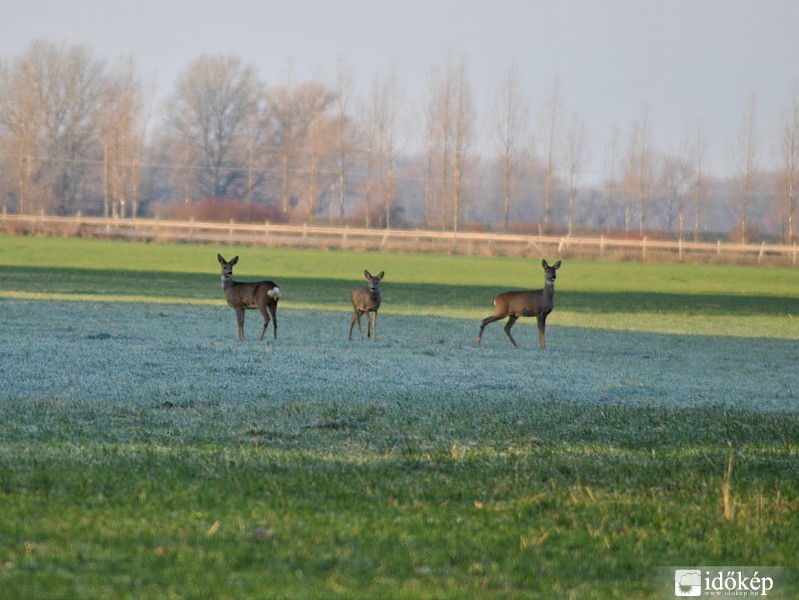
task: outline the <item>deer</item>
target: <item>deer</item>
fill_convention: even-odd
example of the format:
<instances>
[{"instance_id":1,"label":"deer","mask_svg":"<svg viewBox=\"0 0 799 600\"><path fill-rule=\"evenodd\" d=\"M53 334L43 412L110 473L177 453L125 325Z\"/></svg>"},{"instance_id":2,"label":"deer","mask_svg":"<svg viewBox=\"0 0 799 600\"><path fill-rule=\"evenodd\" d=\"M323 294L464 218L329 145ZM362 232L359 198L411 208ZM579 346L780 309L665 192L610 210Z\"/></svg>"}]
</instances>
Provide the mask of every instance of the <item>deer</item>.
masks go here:
<instances>
[{"instance_id":1,"label":"deer","mask_svg":"<svg viewBox=\"0 0 799 600\"><path fill-rule=\"evenodd\" d=\"M231 261L227 261L218 253L218 261L221 266L221 283L225 299L236 313L239 340L244 341L244 323L245 309L258 309L264 318L264 322L260 337L262 341L271 318L274 331L274 339L277 339L277 331L276 310L278 301L281 297L281 291L273 281L241 282L233 280L233 266L237 264L239 257L234 257Z\"/></svg>"},{"instance_id":2,"label":"deer","mask_svg":"<svg viewBox=\"0 0 799 600\"><path fill-rule=\"evenodd\" d=\"M484 329L488 324L508 317L504 332L514 347L519 348L511 333L511 329L519 317L536 317L539 336L539 345L541 349L546 349L545 336L545 327L547 317L553 309L554 289L557 269L562 265L560 259L550 266L546 260L542 260L542 266L544 270L545 284L543 289L530 291L508 291L500 294L494 299L495 310L493 315L486 318L482 321L477 339L477 345L480 345Z\"/></svg>"},{"instance_id":3,"label":"deer","mask_svg":"<svg viewBox=\"0 0 799 600\"><path fill-rule=\"evenodd\" d=\"M377 342L377 312L381 303L381 297L379 289L380 282L384 276L383 270L376 276L372 276L368 270L364 270L364 275L369 285L363 287L359 287L351 291L350 297L354 311L354 315L351 320L349 332L349 340L352 341L352 334L355 323L357 322L361 340L364 340L361 324L361 315L366 314L367 320L367 337L371 337L373 342ZM373 314L374 326L372 323L372 313ZM372 330L375 332L372 337Z\"/></svg>"}]
</instances>

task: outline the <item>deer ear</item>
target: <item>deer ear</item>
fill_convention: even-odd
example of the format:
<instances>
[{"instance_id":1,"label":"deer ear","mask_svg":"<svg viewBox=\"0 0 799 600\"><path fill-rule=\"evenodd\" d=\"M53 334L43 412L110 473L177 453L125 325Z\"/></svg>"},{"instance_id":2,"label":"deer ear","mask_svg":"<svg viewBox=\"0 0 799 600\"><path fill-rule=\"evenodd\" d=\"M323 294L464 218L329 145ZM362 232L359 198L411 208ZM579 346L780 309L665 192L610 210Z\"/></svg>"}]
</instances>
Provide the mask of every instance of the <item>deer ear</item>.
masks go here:
<instances>
[{"instance_id":1,"label":"deer ear","mask_svg":"<svg viewBox=\"0 0 799 600\"><path fill-rule=\"evenodd\" d=\"M377 279L381 281L384 276L384 271L382 271L377 275Z\"/></svg>"},{"instance_id":2,"label":"deer ear","mask_svg":"<svg viewBox=\"0 0 799 600\"><path fill-rule=\"evenodd\" d=\"M546 269L548 268L548 264L546 260L544 259L543 258L541 265L542 263L542 268Z\"/></svg>"},{"instance_id":3,"label":"deer ear","mask_svg":"<svg viewBox=\"0 0 799 600\"><path fill-rule=\"evenodd\" d=\"M561 265L561 261L559 260L554 264L552 266L555 270L559 269Z\"/></svg>"},{"instance_id":4,"label":"deer ear","mask_svg":"<svg viewBox=\"0 0 799 600\"><path fill-rule=\"evenodd\" d=\"M231 265L235 265L238 262L239 258L238 256L235 256L230 262Z\"/></svg>"},{"instance_id":5,"label":"deer ear","mask_svg":"<svg viewBox=\"0 0 799 600\"><path fill-rule=\"evenodd\" d=\"M371 279L371 274L367 271L369 270L364 270L364 275L366 279Z\"/></svg>"},{"instance_id":6,"label":"deer ear","mask_svg":"<svg viewBox=\"0 0 799 600\"><path fill-rule=\"evenodd\" d=\"M222 254L218 254L218 261L220 264L224 264L225 260L224 259L221 255Z\"/></svg>"}]
</instances>

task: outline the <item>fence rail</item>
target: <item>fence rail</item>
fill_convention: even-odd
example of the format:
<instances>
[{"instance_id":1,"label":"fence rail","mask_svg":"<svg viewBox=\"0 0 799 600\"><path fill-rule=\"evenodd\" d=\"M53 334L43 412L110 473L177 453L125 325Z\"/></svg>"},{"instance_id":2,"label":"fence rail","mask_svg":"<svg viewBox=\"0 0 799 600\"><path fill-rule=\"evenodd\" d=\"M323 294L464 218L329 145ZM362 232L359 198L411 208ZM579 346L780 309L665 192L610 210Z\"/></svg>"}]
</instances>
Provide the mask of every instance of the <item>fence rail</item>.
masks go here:
<instances>
[{"instance_id":1,"label":"fence rail","mask_svg":"<svg viewBox=\"0 0 799 600\"><path fill-rule=\"evenodd\" d=\"M117 219L77 216L68 217L0 214L0 231L11 233L123 238L147 240L328 248L355 250L427 252L491 256L554 257L590 258L615 260L710 262L797 266L798 254L797 244L740 244L718 241L714 243L650 239L631 239L608 236L565 236L462 232L444 232L428 230L380 229L273 224L255 224L149 219Z\"/></svg>"}]
</instances>

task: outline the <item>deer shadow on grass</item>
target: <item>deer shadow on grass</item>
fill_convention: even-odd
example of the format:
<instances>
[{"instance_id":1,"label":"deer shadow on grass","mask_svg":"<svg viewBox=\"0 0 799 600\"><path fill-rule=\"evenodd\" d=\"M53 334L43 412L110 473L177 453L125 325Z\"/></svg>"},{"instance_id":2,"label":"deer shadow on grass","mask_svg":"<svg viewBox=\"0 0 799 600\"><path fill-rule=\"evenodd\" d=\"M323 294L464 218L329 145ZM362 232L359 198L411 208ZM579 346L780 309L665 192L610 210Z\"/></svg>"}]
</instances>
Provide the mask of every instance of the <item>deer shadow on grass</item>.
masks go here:
<instances>
[{"instance_id":1,"label":"deer shadow on grass","mask_svg":"<svg viewBox=\"0 0 799 600\"><path fill-rule=\"evenodd\" d=\"M219 271L211 266L208 271L193 273L182 272L0 266L0 292L55 293L82 295L124 295L218 301L224 303L219 286ZM799 297L756 295L667 293L578 291L569 289L568 279L564 273L555 297L553 314L561 310L578 313L597 314L619 312L643 314L665 312L737 316L761 315L772 316L799 315ZM540 279L530 277L530 286L466 285L390 282L381 287L382 299L386 312L397 306L420 307L445 317L450 310L486 311L484 317L492 312L494 297L510 289L541 289ZM248 273L236 276L244 282L273 277L279 283L283 296L281 303L288 310L294 302L305 304L340 305L343 311L351 311L350 292L359 279L286 277L269 272L269 264L249 266Z\"/></svg>"}]
</instances>

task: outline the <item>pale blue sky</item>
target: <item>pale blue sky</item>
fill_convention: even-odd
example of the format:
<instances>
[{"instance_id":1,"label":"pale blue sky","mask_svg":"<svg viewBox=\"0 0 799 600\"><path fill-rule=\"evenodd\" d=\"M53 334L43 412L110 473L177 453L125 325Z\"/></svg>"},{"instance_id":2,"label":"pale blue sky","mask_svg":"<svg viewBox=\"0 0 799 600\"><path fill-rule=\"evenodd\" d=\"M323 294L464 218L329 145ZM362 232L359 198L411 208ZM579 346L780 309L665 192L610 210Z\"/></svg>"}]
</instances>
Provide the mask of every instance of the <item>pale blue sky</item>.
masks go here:
<instances>
[{"instance_id":1,"label":"pale blue sky","mask_svg":"<svg viewBox=\"0 0 799 600\"><path fill-rule=\"evenodd\" d=\"M346 58L364 90L377 73L385 75L395 63L410 106L420 106L429 67L445 64L449 52L466 56L472 87L481 109L496 91L509 66L515 62L535 112L540 112L547 88L556 74L560 78L567 111L577 111L586 123L591 149L590 170L601 171L606 144L615 125L626 139L644 104L648 106L653 144L663 151L677 151L688 125L702 119L710 147L711 168L717 172L731 168L727 155L752 93L757 97L762 162L772 162L771 143L779 114L788 99L790 86L799 76L799 5L795 0L432 0L281 0L131 0L30 0L5 4L0 23L0 58L9 59L23 53L34 38L88 44L98 56L112 62L125 54L134 56L144 78L156 78L159 99L171 91L176 76L201 54L231 54L256 67L266 83L280 83L290 60L297 77L333 75L339 55Z\"/></svg>"}]
</instances>

